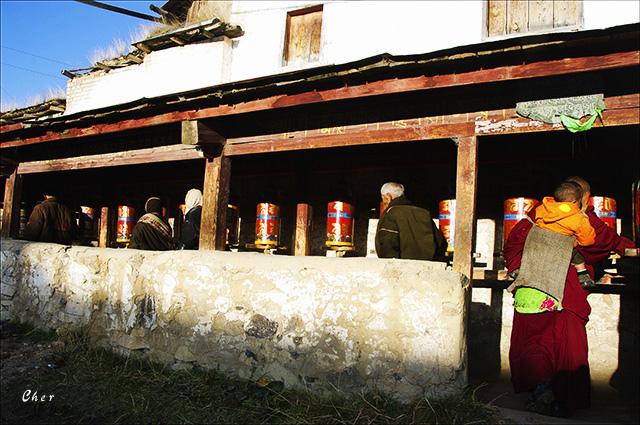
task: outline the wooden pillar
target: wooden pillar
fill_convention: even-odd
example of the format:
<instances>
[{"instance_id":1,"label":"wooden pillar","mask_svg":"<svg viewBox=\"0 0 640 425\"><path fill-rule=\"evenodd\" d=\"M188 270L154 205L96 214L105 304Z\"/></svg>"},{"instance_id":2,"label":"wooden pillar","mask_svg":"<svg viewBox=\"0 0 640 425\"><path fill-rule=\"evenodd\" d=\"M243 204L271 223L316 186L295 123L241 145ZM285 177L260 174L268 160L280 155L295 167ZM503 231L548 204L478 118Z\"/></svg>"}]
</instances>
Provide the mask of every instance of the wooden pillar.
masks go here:
<instances>
[{"instance_id":1,"label":"wooden pillar","mask_svg":"<svg viewBox=\"0 0 640 425\"><path fill-rule=\"evenodd\" d=\"M203 190L203 201L199 245L199 249L206 250L224 250L226 241L226 216L230 185L230 179L231 163L229 158L223 155L221 155L215 158L206 160Z\"/></svg>"},{"instance_id":2,"label":"wooden pillar","mask_svg":"<svg viewBox=\"0 0 640 425\"><path fill-rule=\"evenodd\" d=\"M22 176L17 173L17 167L6 180L5 187L2 223L2 237L16 237L18 233L19 225L20 204L21 200Z\"/></svg>"},{"instance_id":3,"label":"wooden pillar","mask_svg":"<svg viewBox=\"0 0 640 425\"><path fill-rule=\"evenodd\" d=\"M453 270L462 273L471 280L473 276L473 252L475 244L476 209L477 169L477 140L475 136L458 138L456 185L455 250L453 266Z\"/></svg>"},{"instance_id":4,"label":"wooden pillar","mask_svg":"<svg viewBox=\"0 0 640 425\"><path fill-rule=\"evenodd\" d=\"M109 226L110 222L109 209L108 207L102 207L101 210L100 222L99 233L99 247L104 248L109 247Z\"/></svg>"},{"instance_id":5,"label":"wooden pillar","mask_svg":"<svg viewBox=\"0 0 640 425\"><path fill-rule=\"evenodd\" d=\"M301 203L303 204L297 204L296 223L294 246L294 256L308 256L310 253L310 248L311 242L310 238L312 219L312 207L308 204Z\"/></svg>"}]
</instances>

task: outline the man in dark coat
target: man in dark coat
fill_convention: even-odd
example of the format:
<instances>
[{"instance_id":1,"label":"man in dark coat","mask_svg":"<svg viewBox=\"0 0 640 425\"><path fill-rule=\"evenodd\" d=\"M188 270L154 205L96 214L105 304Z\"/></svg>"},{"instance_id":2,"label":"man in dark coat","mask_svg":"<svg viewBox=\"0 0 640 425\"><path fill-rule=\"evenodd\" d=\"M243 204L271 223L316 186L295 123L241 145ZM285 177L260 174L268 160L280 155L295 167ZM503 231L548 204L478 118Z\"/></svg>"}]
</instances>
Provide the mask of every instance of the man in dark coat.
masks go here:
<instances>
[{"instance_id":1,"label":"man in dark coat","mask_svg":"<svg viewBox=\"0 0 640 425\"><path fill-rule=\"evenodd\" d=\"M58 202L55 196L45 194L43 203L36 205L30 216L24 232L25 239L33 241L58 243L68 245L70 245L76 233L77 228L75 220L70 210L64 205Z\"/></svg>"},{"instance_id":2,"label":"man in dark coat","mask_svg":"<svg viewBox=\"0 0 640 425\"><path fill-rule=\"evenodd\" d=\"M398 183L390 182L384 184L381 189L382 200L387 206L378 224L375 239L376 251L379 258L393 258L427 260L441 259L446 249L446 242L441 232L435 225L428 210L414 206L404 195L404 186Z\"/></svg>"},{"instance_id":3,"label":"man in dark coat","mask_svg":"<svg viewBox=\"0 0 640 425\"><path fill-rule=\"evenodd\" d=\"M172 230L166 219L162 215L162 204L160 199L156 197L150 197L145 204L145 209L146 213L139 219L133 229L131 241L128 247L134 249L159 251L172 250L177 248L176 242L172 235Z\"/></svg>"}]
</instances>

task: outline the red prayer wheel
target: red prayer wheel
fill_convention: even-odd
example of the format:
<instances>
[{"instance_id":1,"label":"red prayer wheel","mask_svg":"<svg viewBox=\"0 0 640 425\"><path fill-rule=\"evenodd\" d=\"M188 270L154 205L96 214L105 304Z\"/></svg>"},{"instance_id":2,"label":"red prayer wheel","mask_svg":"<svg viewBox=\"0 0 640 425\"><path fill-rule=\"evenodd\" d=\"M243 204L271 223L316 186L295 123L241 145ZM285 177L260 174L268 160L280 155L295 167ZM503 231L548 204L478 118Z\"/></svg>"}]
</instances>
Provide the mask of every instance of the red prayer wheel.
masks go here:
<instances>
[{"instance_id":1,"label":"red prayer wheel","mask_svg":"<svg viewBox=\"0 0 640 425\"><path fill-rule=\"evenodd\" d=\"M330 248L349 247L353 247L353 230L354 226L353 213L353 207L349 203L338 201L328 203L327 211L327 224L326 228L327 234L326 246Z\"/></svg>"},{"instance_id":2,"label":"red prayer wheel","mask_svg":"<svg viewBox=\"0 0 640 425\"><path fill-rule=\"evenodd\" d=\"M279 206L271 203L260 203L257 205L256 220L256 228L255 245L259 246L266 246L277 247L279 242L280 225Z\"/></svg>"},{"instance_id":3,"label":"red prayer wheel","mask_svg":"<svg viewBox=\"0 0 640 425\"><path fill-rule=\"evenodd\" d=\"M447 242L447 252L454 252L455 226L455 221L456 199L450 199L448 200L439 201L439 227Z\"/></svg>"},{"instance_id":4,"label":"red prayer wheel","mask_svg":"<svg viewBox=\"0 0 640 425\"><path fill-rule=\"evenodd\" d=\"M597 216L607 225L614 230L616 230L616 220L617 216L616 211L616 203L615 199L607 197L601 196L593 196L589 198L588 205L594 207L594 211Z\"/></svg>"},{"instance_id":5,"label":"red prayer wheel","mask_svg":"<svg viewBox=\"0 0 640 425\"><path fill-rule=\"evenodd\" d=\"M504 201L504 221L503 230L504 236L503 241L506 242L511 231L520 220L525 218L529 212L540 204L536 199L521 197L517 198L511 198Z\"/></svg>"},{"instance_id":6,"label":"red prayer wheel","mask_svg":"<svg viewBox=\"0 0 640 425\"><path fill-rule=\"evenodd\" d=\"M130 242L134 225L135 225L135 209L129 206L118 206L117 224L116 233L116 243L126 243Z\"/></svg>"},{"instance_id":7,"label":"red prayer wheel","mask_svg":"<svg viewBox=\"0 0 640 425\"><path fill-rule=\"evenodd\" d=\"M91 238L95 236L95 229L94 225L95 221L95 212L93 208L86 206L80 206L80 228L84 237L87 238Z\"/></svg>"},{"instance_id":8,"label":"red prayer wheel","mask_svg":"<svg viewBox=\"0 0 640 425\"><path fill-rule=\"evenodd\" d=\"M235 246L239 245L240 227L240 220L239 207L228 203L227 210L227 222L226 243L230 246Z\"/></svg>"}]
</instances>

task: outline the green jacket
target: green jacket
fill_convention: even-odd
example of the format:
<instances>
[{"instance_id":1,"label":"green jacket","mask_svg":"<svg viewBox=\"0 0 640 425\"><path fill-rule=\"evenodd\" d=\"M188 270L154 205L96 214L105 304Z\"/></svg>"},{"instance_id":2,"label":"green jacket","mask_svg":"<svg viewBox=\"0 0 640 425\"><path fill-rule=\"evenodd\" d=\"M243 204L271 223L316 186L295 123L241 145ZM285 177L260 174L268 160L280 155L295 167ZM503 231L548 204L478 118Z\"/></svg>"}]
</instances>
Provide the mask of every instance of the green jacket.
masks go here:
<instances>
[{"instance_id":1,"label":"green jacket","mask_svg":"<svg viewBox=\"0 0 640 425\"><path fill-rule=\"evenodd\" d=\"M402 195L391 202L378 222L375 241L376 251L379 258L393 258L427 260L441 259L444 255L447 245L443 235L433 222L429 210L414 206Z\"/></svg>"}]
</instances>

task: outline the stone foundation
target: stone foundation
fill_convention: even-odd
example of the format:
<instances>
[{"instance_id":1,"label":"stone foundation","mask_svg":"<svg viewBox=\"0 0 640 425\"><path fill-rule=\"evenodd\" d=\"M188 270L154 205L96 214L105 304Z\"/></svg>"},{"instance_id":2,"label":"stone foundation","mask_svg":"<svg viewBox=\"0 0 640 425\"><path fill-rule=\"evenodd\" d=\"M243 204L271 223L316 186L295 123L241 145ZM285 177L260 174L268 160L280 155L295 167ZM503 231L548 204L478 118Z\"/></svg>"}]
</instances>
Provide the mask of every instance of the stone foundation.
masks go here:
<instances>
[{"instance_id":1,"label":"stone foundation","mask_svg":"<svg viewBox=\"0 0 640 425\"><path fill-rule=\"evenodd\" d=\"M319 391L335 387L345 391L380 390L406 401L423 396L446 395L458 391L467 384L465 319L466 279L460 274L445 270L442 263L400 260L274 256L260 254L195 251L154 252L76 247L8 240L1 240L2 320L11 318L33 323L40 327L85 326L96 343L126 354L136 351L155 361L181 368L199 367L219 369L227 374L255 380L262 377L282 381L288 387L304 387Z\"/></svg>"}]
</instances>

